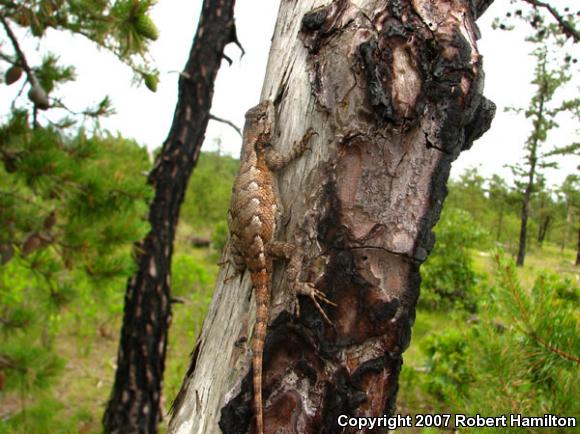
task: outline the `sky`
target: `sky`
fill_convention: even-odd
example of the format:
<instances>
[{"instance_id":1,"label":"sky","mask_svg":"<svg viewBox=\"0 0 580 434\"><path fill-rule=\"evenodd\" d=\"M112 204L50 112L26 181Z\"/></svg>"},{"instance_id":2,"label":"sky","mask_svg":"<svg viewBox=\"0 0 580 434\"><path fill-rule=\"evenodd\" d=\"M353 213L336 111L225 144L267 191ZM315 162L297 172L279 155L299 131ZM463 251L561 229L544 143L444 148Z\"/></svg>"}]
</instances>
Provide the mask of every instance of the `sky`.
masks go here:
<instances>
[{"instance_id":1,"label":"sky","mask_svg":"<svg viewBox=\"0 0 580 434\"><path fill-rule=\"evenodd\" d=\"M88 105L96 103L105 95L111 96L116 113L102 122L104 128L134 139L151 150L161 146L168 133L176 104L178 71L184 67L189 52L201 7L201 0L159 0L152 10L152 17L160 31L160 38L151 44L151 55L161 73L161 81L155 94L136 84L131 70L106 51L97 49L86 39L50 30L40 43L20 35L31 64L40 60L40 54L50 50L59 54L63 63L73 64L77 70L78 81L62 86L61 95L71 109L80 111ZM504 166L520 161L523 155L523 146L532 125L522 116L502 110L508 106L526 107L535 89L531 83L535 60L527 54L533 49L525 40L525 27L508 32L491 29L492 18L505 15L507 1L497 0L478 22L482 35L478 48L483 55L486 78L485 95L497 104L498 110L491 129L453 164L452 177L456 177L467 168L477 166L484 177L497 173L511 180L510 171ZM226 47L226 53L233 61L233 66L223 62L216 81L212 115L230 120L242 128L245 110L258 103L279 2L275 0L257 2L239 0L235 12L238 37L247 53L240 59L240 50L233 43ZM233 129L221 123L210 121L202 150L216 150L218 145L223 152L238 156L242 141ZM570 144L574 140L578 141L579 126L571 122L562 122L560 128L552 134L547 146ZM558 184L580 164L579 158L567 158L560 161L561 169L548 171L546 175L549 183ZM5 114L19 87L14 85L9 87L0 86L0 114ZM576 75L573 90L578 91L580 79Z\"/></svg>"}]
</instances>

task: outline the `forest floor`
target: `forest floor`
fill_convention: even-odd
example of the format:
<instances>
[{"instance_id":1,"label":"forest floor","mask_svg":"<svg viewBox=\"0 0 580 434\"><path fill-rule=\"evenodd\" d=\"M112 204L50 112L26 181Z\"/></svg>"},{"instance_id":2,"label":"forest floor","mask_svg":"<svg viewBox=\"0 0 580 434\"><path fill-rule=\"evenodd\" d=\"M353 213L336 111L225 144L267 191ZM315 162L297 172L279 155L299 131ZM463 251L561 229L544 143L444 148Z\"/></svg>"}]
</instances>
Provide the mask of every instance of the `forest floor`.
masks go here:
<instances>
[{"instance_id":1,"label":"forest floor","mask_svg":"<svg viewBox=\"0 0 580 434\"><path fill-rule=\"evenodd\" d=\"M66 362L65 370L54 387L25 400L17 394L0 394L0 433L44 434L69 433L101 433L101 419L106 401L110 392L115 368L118 335L121 322L121 312L98 312L95 317L99 319L88 324L83 321L82 312L74 312L75 305L71 304L62 315L62 322L58 340L54 342L60 355ZM168 349L164 388L166 419L168 410L179 389L184 374L188 367L191 352L211 298L214 280L217 275L217 254L206 248L194 248L189 246L183 237L178 244L174 266L174 285L182 286L176 291L183 303L173 304L173 318ZM411 346L405 353L405 363L401 379L398 408L401 414L431 413L432 407L426 396L413 381L413 371L424 369L424 356L422 352L422 343L428 336L450 327L460 326L450 315L419 310L414 328ZM541 250L532 251L526 258L526 267L517 270L524 288L529 288L537 272L543 269L569 275L577 283L580 279L579 269L573 265L574 253L569 250L562 252L556 246L546 246ZM493 275L493 261L488 253L474 252L475 268L489 276ZM188 274L188 264L193 264L203 277L193 283L182 276ZM415 429L400 429L399 433L420 433Z\"/></svg>"}]
</instances>

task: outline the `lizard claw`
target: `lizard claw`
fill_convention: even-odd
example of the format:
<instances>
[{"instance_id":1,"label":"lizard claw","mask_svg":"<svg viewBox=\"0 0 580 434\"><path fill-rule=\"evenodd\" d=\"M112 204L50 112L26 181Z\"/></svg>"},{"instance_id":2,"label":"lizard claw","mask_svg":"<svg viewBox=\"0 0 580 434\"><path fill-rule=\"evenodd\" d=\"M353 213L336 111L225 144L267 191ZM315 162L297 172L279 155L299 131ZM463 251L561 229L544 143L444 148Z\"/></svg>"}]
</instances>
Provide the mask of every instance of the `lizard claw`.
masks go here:
<instances>
[{"instance_id":1,"label":"lizard claw","mask_svg":"<svg viewBox=\"0 0 580 434\"><path fill-rule=\"evenodd\" d=\"M309 283L299 282L294 285L296 298L295 299L295 310L298 317L300 313L298 300L297 297L298 294L304 295L309 297L315 305L317 309L322 316L329 325L332 325L332 323L325 312L320 305L319 300L327 304L332 306L336 306L336 304L329 300L322 292L317 289L313 285Z\"/></svg>"}]
</instances>

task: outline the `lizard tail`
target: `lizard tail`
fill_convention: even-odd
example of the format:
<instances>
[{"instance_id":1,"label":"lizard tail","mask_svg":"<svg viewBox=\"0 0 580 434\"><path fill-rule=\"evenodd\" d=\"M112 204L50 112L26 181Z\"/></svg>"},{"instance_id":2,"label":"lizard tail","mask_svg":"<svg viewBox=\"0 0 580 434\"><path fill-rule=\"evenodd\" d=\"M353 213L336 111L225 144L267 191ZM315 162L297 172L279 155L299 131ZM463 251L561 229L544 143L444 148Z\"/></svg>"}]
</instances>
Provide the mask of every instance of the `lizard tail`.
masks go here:
<instances>
[{"instance_id":1,"label":"lizard tail","mask_svg":"<svg viewBox=\"0 0 580 434\"><path fill-rule=\"evenodd\" d=\"M263 353L266 331L269 319L270 296L269 289L269 277L266 268L252 275L252 280L256 297L257 307L256 318L253 341L253 377L254 403L256 418L256 434L264 434L263 421L262 381L262 375Z\"/></svg>"}]
</instances>

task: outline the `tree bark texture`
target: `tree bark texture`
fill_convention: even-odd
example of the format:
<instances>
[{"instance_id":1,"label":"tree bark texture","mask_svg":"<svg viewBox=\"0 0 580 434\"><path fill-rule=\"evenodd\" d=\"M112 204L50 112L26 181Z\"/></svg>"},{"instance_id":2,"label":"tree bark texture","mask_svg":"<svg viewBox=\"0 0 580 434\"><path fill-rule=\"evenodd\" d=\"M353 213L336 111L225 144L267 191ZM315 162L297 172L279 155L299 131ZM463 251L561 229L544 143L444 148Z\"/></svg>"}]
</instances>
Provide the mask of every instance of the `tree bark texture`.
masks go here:
<instances>
[{"instance_id":1,"label":"tree bark texture","mask_svg":"<svg viewBox=\"0 0 580 434\"><path fill-rule=\"evenodd\" d=\"M114 386L103 419L105 433L155 433L162 414L160 404L168 331L171 320L170 287L170 270L175 232L180 210L190 175L197 161L207 126L216 76L222 60L224 47L230 42L236 42L233 15L235 0L204 0L198 27L185 69L180 77L178 99L171 129L149 177L149 181L155 189L155 195L149 211L150 232L136 247L138 269L135 275L129 279L126 290L124 312Z\"/></svg>"},{"instance_id":2,"label":"tree bark texture","mask_svg":"<svg viewBox=\"0 0 580 434\"><path fill-rule=\"evenodd\" d=\"M319 135L311 140L311 149L277 176L285 215L276 239L295 243L303 252L301 281L311 281L338 306L325 308L333 324L328 326L309 299L300 299L300 317L295 316L286 284L285 262L278 262L274 272L271 317L264 350L264 421L266 433L351 433L356 429L337 426L338 415L363 416L393 414L403 353L409 344L420 281L419 268L435 243L432 229L438 219L445 196L451 162L489 127L495 108L494 104L482 96L483 82L482 60L475 47L479 32L473 20L480 14L470 0L355 0L281 2L261 99L274 100L278 117L273 146L284 153L311 126ZM250 345L256 309L248 274L241 279L225 280L234 271L226 266L220 273L215 292L170 422L169 433L254 433Z\"/></svg>"}]
</instances>

